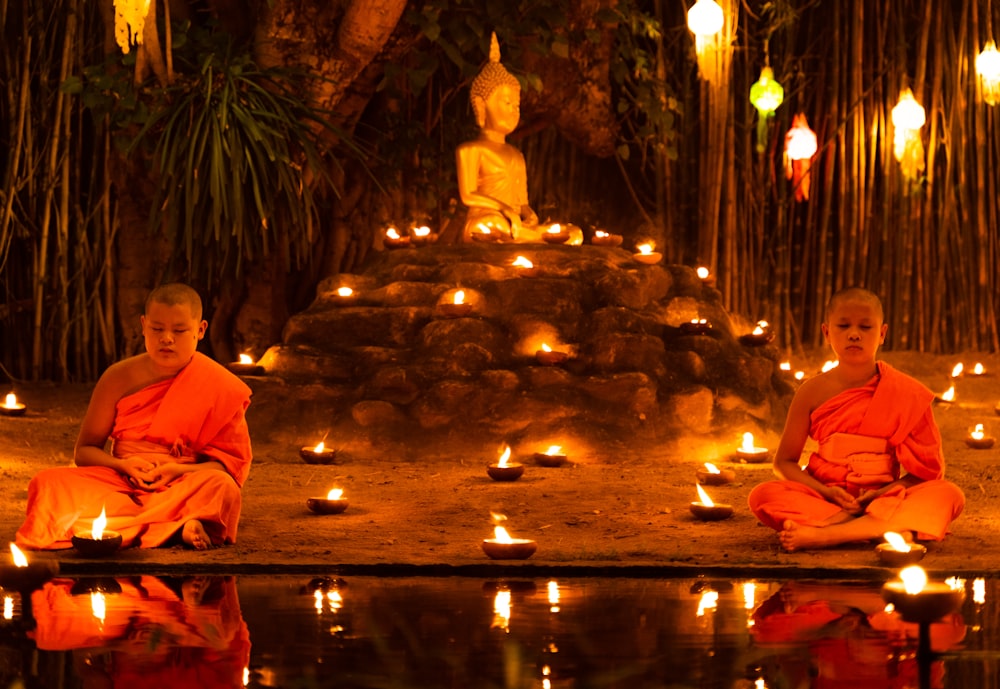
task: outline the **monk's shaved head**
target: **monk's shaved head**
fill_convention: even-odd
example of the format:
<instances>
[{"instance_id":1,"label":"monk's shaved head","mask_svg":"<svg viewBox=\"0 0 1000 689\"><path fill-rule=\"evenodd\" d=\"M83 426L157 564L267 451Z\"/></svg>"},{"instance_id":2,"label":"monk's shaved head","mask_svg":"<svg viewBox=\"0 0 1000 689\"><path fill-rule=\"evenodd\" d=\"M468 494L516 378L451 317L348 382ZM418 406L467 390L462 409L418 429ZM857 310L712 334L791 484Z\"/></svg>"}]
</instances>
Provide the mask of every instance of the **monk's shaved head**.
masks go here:
<instances>
[{"instance_id":1,"label":"monk's shaved head","mask_svg":"<svg viewBox=\"0 0 1000 689\"><path fill-rule=\"evenodd\" d=\"M196 290L183 283L169 283L160 286L151 291L146 300L144 310L148 315L150 303L156 303L163 304L167 306L188 305L194 320L201 320L203 311L202 301Z\"/></svg>"},{"instance_id":2,"label":"monk's shaved head","mask_svg":"<svg viewBox=\"0 0 1000 689\"><path fill-rule=\"evenodd\" d=\"M825 314L825 319L828 323L831 316L838 306L847 302L861 302L870 305L876 312L880 321L884 321L884 313L882 304L879 298L872 292L866 289L859 287L848 287L835 292L828 303Z\"/></svg>"}]
</instances>

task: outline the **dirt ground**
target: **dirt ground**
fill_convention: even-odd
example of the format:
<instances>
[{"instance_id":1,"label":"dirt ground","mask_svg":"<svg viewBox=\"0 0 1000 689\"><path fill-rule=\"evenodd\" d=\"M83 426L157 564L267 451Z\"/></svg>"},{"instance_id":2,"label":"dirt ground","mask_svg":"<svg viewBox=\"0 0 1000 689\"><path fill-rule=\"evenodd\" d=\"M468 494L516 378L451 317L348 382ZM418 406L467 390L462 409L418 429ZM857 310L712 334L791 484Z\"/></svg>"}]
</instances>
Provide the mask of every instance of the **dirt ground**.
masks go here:
<instances>
[{"instance_id":1,"label":"dirt ground","mask_svg":"<svg viewBox=\"0 0 1000 689\"><path fill-rule=\"evenodd\" d=\"M526 463L525 475L513 483L498 483L487 477L486 465L496 461L497 446L468 438L430 447L418 437L389 444L342 440L335 465L306 465L297 454L300 443L267 426L269 419L249 414L256 456L245 490L238 544L201 553L175 548L121 551L113 559L85 560L72 551L31 555L58 559L64 573L182 572L236 572L330 570L396 574L472 574L516 568L522 573L547 571L642 576L753 570L762 574L883 577L871 543L793 554L782 552L772 531L758 524L745 505L751 487L771 477L770 464L739 464L730 458L740 438L686 438L654 447L639 447L627 438L567 448L569 463L559 468L539 467L531 459L536 447L513 447L513 460ZM1000 357L993 355L934 356L885 352L882 357L941 393L954 381L958 399L935 408L948 462L947 475L966 492L967 508L944 543L932 544L923 564L930 572L976 574L992 571L1000 559L1000 518L997 508L1000 445L988 450L969 449L964 441L970 427L982 422L989 434L1000 434L998 414ZM23 517L28 479L41 468L70 464L72 447L91 389L85 385L24 384L17 387L29 411L21 418L0 417L0 476L4 494L0 506L0 537L11 541ZM699 522L689 513L689 503L696 499L695 472L707 460L737 472L733 484L707 489L715 502L733 504L735 516L722 522ZM482 552L481 541L493 535L490 511L505 514L511 536L537 540L537 552L527 561L493 561ZM307 511L306 500L336 486L343 488L350 507L343 514L320 516ZM962 361L968 371L977 360L987 367L986 375L949 378L954 364ZM795 366L815 371L825 353ZM777 446L777 430L756 443Z\"/></svg>"}]
</instances>

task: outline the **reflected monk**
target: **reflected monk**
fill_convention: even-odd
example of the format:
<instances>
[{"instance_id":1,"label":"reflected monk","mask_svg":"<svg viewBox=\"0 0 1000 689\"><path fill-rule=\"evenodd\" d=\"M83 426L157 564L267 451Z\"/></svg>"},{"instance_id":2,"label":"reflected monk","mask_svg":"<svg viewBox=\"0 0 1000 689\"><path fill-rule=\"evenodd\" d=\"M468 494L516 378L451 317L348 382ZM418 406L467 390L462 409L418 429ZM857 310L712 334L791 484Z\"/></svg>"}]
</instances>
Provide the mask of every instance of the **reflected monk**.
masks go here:
<instances>
[{"instance_id":1,"label":"reflected monk","mask_svg":"<svg viewBox=\"0 0 1000 689\"><path fill-rule=\"evenodd\" d=\"M108 529L121 533L124 546L154 547L179 543L198 550L235 542L241 507L241 488L248 475L253 454L245 414L250 402L250 389L242 380L195 349L209 326L202 318L202 302L197 292L186 284L174 283L155 288L147 298L141 324L147 352L111 365L96 383L75 447L75 466L44 469L29 484L26 520L15 535L17 544L28 549L61 549L71 547L70 535L77 530L89 530L93 519L105 509Z\"/></svg>"},{"instance_id":2,"label":"reflected monk","mask_svg":"<svg viewBox=\"0 0 1000 689\"><path fill-rule=\"evenodd\" d=\"M491 39L489 62L471 83L470 100L480 132L478 139L460 144L456 151L458 184L461 201L468 209L462 240L469 241L473 233L488 228L491 234L499 233L502 241L527 242L543 241L537 216L530 206L528 198L525 160L521 151L506 142L506 137L517 127L520 116L520 83L500 62L499 45L495 33Z\"/></svg>"},{"instance_id":3,"label":"reflected monk","mask_svg":"<svg viewBox=\"0 0 1000 689\"><path fill-rule=\"evenodd\" d=\"M781 479L756 486L748 497L749 507L762 523L778 531L782 548L792 551L881 538L886 531L894 531L912 539L941 540L964 507L964 495L957 486L943 478L945 467L941 439L932 411L933 392L914 379L875 358L888 330L880 300L870 291L855 287L836 292L828 305L822 333L839 360L839 365L803 384L793 398L772 467ZM798 463L808 437L819 443L804 469Z\"/></svg>"}]
</instances>

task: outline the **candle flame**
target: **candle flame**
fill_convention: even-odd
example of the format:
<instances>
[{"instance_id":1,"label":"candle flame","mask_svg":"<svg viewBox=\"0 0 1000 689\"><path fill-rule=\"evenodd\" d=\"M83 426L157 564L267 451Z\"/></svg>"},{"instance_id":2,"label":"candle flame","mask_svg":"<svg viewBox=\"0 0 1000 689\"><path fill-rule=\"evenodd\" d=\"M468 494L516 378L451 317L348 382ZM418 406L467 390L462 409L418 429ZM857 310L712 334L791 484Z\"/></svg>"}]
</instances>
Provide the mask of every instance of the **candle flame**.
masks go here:
<instances>
[{"instance_id":1,"label":"candle flame","mask_svg":"<svg viewBox=\"0 0 1000 689\"><path fill-rule=\"evenodd\" d=\"M756 586L755 582L745 582L742 586L744 602L744 608L747 610L753 610L755 606L755 594Z\"/></svg>"},{"instance_id":2,"label":"candle flame","mask_svg":"<svg viewBox=\"0 0 1000 689\"><path fill-rule=\"evenodd\" d=\"M803 380L805 376L805 372L800 370L801 371L796 371L794 375L795 379L799 381Z\"/></svg>"},{"instance_id":3,"label":"candle flame","mask_svg":"<svg viewBox=\"0 0 1000 689\"><path fill-rule=\"evenodd\" d=\"M552 350L550 346L546 343L542 343L541 347L542 351L547 352L552 352Z\"/></svg>"},{"instance_id":4,"label":"candle flame","mask_svg":"<svg viewBox=\"0 0 1000 689\"><path fill-rule=\"evenodd\" d=\"M705 461L704 465L707 471L712 474L721 474L720 470L713 464Z\"/></svg>"},{"instance_id":5,"label":"candle flame","mask_svg":"<svg viewBox=\"0 0 1000 689\"><path fill-rule=\"evenodd\" d=\"M477 229L484 234L491 234L491 232L490 227L482 223L477 224Z\"/></svg>"},{"instance_id":6,"label":"candle flame","mask_svg":"<svg viewBox=\"0 0 1000 689\"><path fill-rule=\"evenodd\" d=\"M508 590L501 590L496 593L494 600L494 620L490 628L499 628L509 632L509 623L511 615L511 592Z\"/></svg>"},{"instance_id":7,"label":"candle flame","mask_svg":"<svg viewBox=\"0 0 1000 689\"><path fill-rule=\"evenodd\" d=\"M981 440L985 437L984 427L982 423L976 424L975 428L970 434L971 437L976 440Z\"/></svg>"},{"instance_id":8,"label":"candle flame","mask_svg":"<svg viewBox=\"0 0 1000 689\"><path fill-rule=\"evenodd\" d=\"M885 532L884 535L886 542L890 544L895 551L904 553L912 551L911 545L907 543L901 534L894 532Z\"/></svg>"},{"instance_id":9,"label":"candle flame","mask_svg":"<svg viewBox=\"0 0 1000 689\"><path fill-rule=\"evenodd\" d=\"M779 369L783 371L790 371L791 369L791 363L787 361L786 361L779 363Z\"/></svg>"},{"instance_id":10,"label":"candle flame","mask_svg":"<svg viewBox=\"0 0 1000 689\"><path fill-rule=\"evenodd\" d=\"M698 609L696 615L700 617L704 616L706 610L712 610L716 609L719 595L717 591L711 590L707 590L703 592L699 601Z\"/></svg>"},{"instance_id":11,"label":"candle flame","mask_svg":"<svg viewBox=\"0 0 1000 689\"><path fill-rule=\"evenodd\" d=\"M985 579L980 577L973 580L973 601L977 604L984 604L986 592L985 585Z\"/></svg>"},{"instance_id":12,"label":"candle flame","mask_svg":"<svg viewBox=\"0 0 1000 689\"><path fill-rule=\"evenodd\" d=\"M948 402L954 401L956 396L954 384L953 386L952 384L946 392L942 394L941 399Z\"/></svg>"},{"instance_id":13,"label":"candle flame","mask_svg":"<svg viewBox=\"0 0 1000 689\"><path fill-rule=\"evenodd\" d=\"M560 224L555 223L548 228L547 232L551 234L559 234L562 232L562 228Z\"/></svg>"},{"instance_id":14,"label":"candle flame","mask_svg":"<svg viewBox=\"0 0 1000 689\"><path fill-rule=\"evenodd\" d=\"M3 619L9 621L13 619L13 597L8 595L4 596L3 605Z\"/></svg>"},{"instance_id":15,"label":"candle flame","mask_svg":"<svg viewBox=\"0 0 1000 689\"><path fill-rule=\"evenodd\" d=\"M8 408L15 408L18 404L16 394L13 392L6 394L4 406Z\"/></svg>"},{"instance_id":16,"label":"candle flame","mask_svg":"<svg viewBox=\"0 0 1000 689\"><path fill-rule=\"evenodd\" d=\"M645 243L637 246L637 248L640 254L648 255L652 253L653 247L652 243Z\"/></svg>"},{"instance_id":17,"label":"candle flame","mask_svg":"<svg viewBox=\"0 0 1000 689\"><path fill-rule=\"evenodd\" d=\"M963 363L959 362L953 368L951 373L951 377L955 378L961 375L964 369Z\"/></svg>"},{"instance_id":18,"label":"candle flame","mask_svg":"<svg viewBox=\"0 0 1000 689\"><path fill-rule=\"evenodd\" d=\"M558 604L560 600L560 595L558 583L552 580L547 583L548 601L550 605L550 612L559 612Z\"/></svg>"},{"instance_id":19,"label":"candle flame","mask_svg":"<svg viewBox=\"0 0 1000 689\"><path fill-rule=\"evenodd\" d=\"M326 596L328 607L331 612L336 612L343 608L343 602L342 595L336 590L332 590L327 592Z\"/></svg>"},{"instance_id":20,"label":"candle flame","mask_svg":"<svg viewBox=\"0 0 1000 689\"><path fill-rule=\"evenodd\" d=\"M386 232L386 237L390 239L395 240L400 239L400 236L398 232L395 227L389 227Z\"/></svg>"},{"instance_id":21,"label":"candle flame","mask_svg":"<svg viewBox=\"0 0 1000 689\"><path fill-rule=\"evenodd\" d=\"M928 579L925 571L920 566L912 565L901 570L899 576L903 583L904 589L908 594L913 595L921 592L926 586Z\"/></svg>"},{"instance_id":22,"label":"candle flame","mask_svg":"<svg viewBox=\"0 0 1000 689\"><path fill-rule=\"evenodd\" d=\"M429 236L430 232L431 232L429 227L425 225L426 226L422 226L414 228L414 234L418 237L425 237Z\"/></svg>"},{"instance_id":23,"label":"candle flame","mask_svg":"<svg viewBox=\"0 0 1000 689\"><path fill-rule=\"evenodd\" d=\"M549 455L558 455L562 453L562 447L555 445L551 445L545 452L544 454Z\"/></svg>"},{"instance_id":24,"label":"candle flame","mask_svg":"<svg viewBox=\"0 0 1000 689\"><path fill-rule=\"evenodd\" d=\"M707 319L701 318L702 319L695 318L690 321L693 324L699 325L703 325L707 324Z\"/></svg>"},{"instance_id":25,"label":"candle flame","mask_svg":"<svg viewBox=\"0 0 1000 689\"><path fill-rule=\"evenodd\" d=\"M701 484L696 484L696 487L699 494L700 501L704 506L709 507L713 507L714 503L709 496L700 485Z\"/></svg>"},{"instance_id":26,"label":"candle flame","mask_svg":"<svg viewBox=\"0 0 1000 689\"><path fill-rule=\"evenodd\" d=\"M601 230L596 230L595 232L595 236L601 238L605 238L610 236L608 232Z\"/></svg>"},{"instance_id":27,"label":"candle flame","mask_svg":"<svg viewBox=\"0 0 1000 689\"><path fill-rule=\"evenodd\" d=\"M319 589L315 589L313 594L314 598L314 607L318 615L323 612L323 592Z\"/></svg>"},{"instance_id":28,"label":"candle flame","mask_svg":"<svg viewBox=\"0 0 1000 689\"><path fill-rule=\"evenodd\" d=\"M512 263L513 266L527 268L532 268L533 264L530 260L523 256L519 254Z\"/></svg>"},{"instance_id":29,"label":"candle flame","mask_svg":"<svg viewBox=\"0 0 1000 689\"><path fill-rule=\"evenodd\" d=\"M19 568L27 567L28 563L27 559L23 552L17 547L15 543L10 543L10 548L12 555L14 565Z\"/></svg>"},{"instance_id":30,"label":"candle flame","mask_svg":"<svg viewBox=\"0 0 1000 689\"><path fill-rule=\"evenodd\" d=\"M253 359L250 355L242 352L239 356L239 363L244 364L253 364Z\"/></svg>"},{"instance_id":31,"label":"candle flame","mask_svg":"<svg viewBox=\"0 0 1000 689\"><path fill-rule=\"evenodd\" d=\"M494 531L494 537L497 542L509 544L513 542L512 538L504 527L500 526L495 526Z\"/></svg>"},{"instance_id":32,"label":"candle flame","mask_svg":"<svg viewBox=\"0 0 1000 689\"><path fill-rule=\"evenodd\" d=\"M509 445L505 445L498 462L498 466L503 467L508 466L508 461L511 455L511 449Z\"/></svg>"},{"instance_id":33,"label":"candle flame","mask_svg":"<svg viewBox=\"0 0 1000 689\"><path fill-rule=\"evenodd\" d=\"M463 304L465 301L465 294L464 290L457 290L453 296L453 302L456 304Z\"/></svg>"},{"instance_id":34,"label":"candle flame","mask_svg":"<svg viewBox=\"0 0 1000 689\"><path fill-rule=\"evenodd\" d=\"M699 278L703 280L707 279L710 274L709 268L701 266L696 269L696 273Z\"/></svg>"},{"instance_id":35,"label":"candle flame","mask_svg":"<svg viewBox=\"0 0 1000 689\"><path fill-rule=\"evenodd\" d=\"M982 375L985 371L984 367L982 363L976 363L973 368L973 374L979 376L977 375Z\"/></svg>"},{"instance_id":36,"label":"candle flame","mask_svg":"<svg viewBox=\"0 0 1000 689\"><path fill-rule=\"evenodd\" d=\"M99 591L93 591L91 594L91 605L93 616L102 622L105 622L106 612L106 603L104 594Z\"/></svg>"},{"instance_id":37,"label":"candle flame","mask_svg":"<svg viewBox=\"0 0 1000 689\"><path fill-rule=\"evenodd\" d=\"M821 369L824 373L831 370L839 365L839 361L827 360L823 365Z\"/></svg>"},{"instance_id":38,"label":"candle flame","mask_svg":"<svg viewBox=\"0 0 1000 689\"><path fill-rule=\"evenodd\" d=\"M742 444L740 449L745 452L754 452L756 448L754 446L754 435L750 432L745 432L742 437Z\"/></svg>"},{"instance_id":39,"label":"candle flame","mask_svg":"<svg viewBox=\"0 0 1000 689\"><path fill-rule=\"evenodd\" d=\"M325 451L325 442L320 440L311 450L316 453L321 453Z\"/></svg>"},{"instance_id":40,"label":"candle flame","mask_svg":"<svg viewBox=\"0 0 1000 689\"><path fill-rule=\"evenodd\" d=\"M339 488L334 488L329 491L327 495L327 500L341 500L344 490Z\"/></svg>"},{"instance_id":41,"label":"candle flame","mask_svg":"<svg viewBox=\"0 0 1000 689\"><path fill-rule=\"evenodd\" d=\"M107 524L106 512L104 507L102 507L102 511L98 517L94 519L92 527L92 538L95 540L101 540L103 536L104 530Z\"/></svg>"},{"instance_id":42,"label":"candle flame","mask_svg":"<svg viewBox=\"0 0 1000 689\"><path fill-rule=\"evenodd\" d=\"M338 296L343 297L350 297L353 293L353 289L346 286L342 286L337 289Z\"/></svg>"}]
</instances>

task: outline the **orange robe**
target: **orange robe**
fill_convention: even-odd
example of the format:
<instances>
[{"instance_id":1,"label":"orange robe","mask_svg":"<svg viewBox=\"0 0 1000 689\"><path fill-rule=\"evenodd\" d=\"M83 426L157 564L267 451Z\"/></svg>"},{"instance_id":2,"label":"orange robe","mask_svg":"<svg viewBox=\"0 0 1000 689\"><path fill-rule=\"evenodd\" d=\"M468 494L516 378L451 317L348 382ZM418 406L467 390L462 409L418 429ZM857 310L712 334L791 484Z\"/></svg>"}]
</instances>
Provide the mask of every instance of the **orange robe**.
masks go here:
<instances>
[{"instance_id":1,"label":"orange robe","mask_svg":"<svg viewBox=\"0 0 1000 689\"><path fill-rule=\"evenodd\" d=\"M240 489L249 472L252 454L245 413L250 401L250 389L240 379L202 353L195 353L193 360L174 377L150 385L117 401L111 453L120 458L142 453L147 457L159 455L162 462L192 463L213 460L222 464L227 471L204 470L184 474L157 491L139 490L128 482L125 476L107 466L57 467L39 472L29 484L26 520L16 534L16 544L29 549L58 549L71 547L70 536L74 530L87 530L104 507L108 521L106 528L123 534L123 544L150 548L162 545L192 519L200 520L214 543L235 543L241 507Z\"/></svg>"},{"instance_id":2,"label":"orange robe","mask_svg":"<svg viewBox=\"0 0 1000 689\"><path fill-rule=\"evenodd\" d=\"M944 466L940 436L931 408L933 393L917 381L880 361L877 374L864 386L847 390L822 403L812 412L809 436L819 443L818 451L811 454L806 471L821 483L842 487L855 496L864 490L876 489L899 478L901 470L920 478L922 482L909 488L897 486L867 504L866 513L882 520L900 519L922 539L940 540L945 536L949 524L960 515L964 507L964 496L959 488L943 478ZM820 526L840 511L840 507L824 499L819 493L800 483L787 480L775 480L758 485L751 492L748 499L750 509L763 524L780 531L786 520L809 526Z\"/></svg>"}]
</instances>

